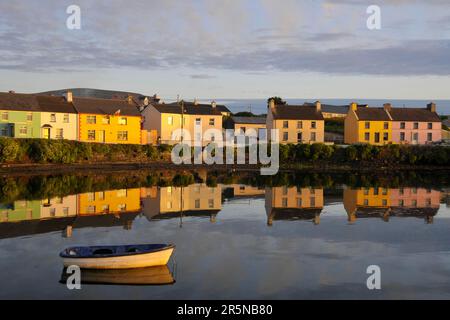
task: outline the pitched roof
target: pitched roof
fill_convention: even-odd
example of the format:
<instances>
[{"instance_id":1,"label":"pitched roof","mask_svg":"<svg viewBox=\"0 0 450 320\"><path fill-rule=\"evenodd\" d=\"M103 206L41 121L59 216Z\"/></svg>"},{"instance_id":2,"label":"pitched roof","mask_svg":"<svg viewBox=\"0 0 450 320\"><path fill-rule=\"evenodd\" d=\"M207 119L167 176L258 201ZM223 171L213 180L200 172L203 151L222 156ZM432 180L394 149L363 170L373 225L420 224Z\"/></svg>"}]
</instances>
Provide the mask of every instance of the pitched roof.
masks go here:
<instances>
[{"instance_id":1,"label":"pitched roof","mask_svg":"<svg viewBox=\"0 0 450 320\"><path fill-rule=\"evenodd\" d=\"M126 100L105 99L93 98L87 98L73 97L73 103L76 110L80 113L88 114L92 114L113 115L119 110L121 115L128 116L141 116L136 103L134 102L130 103Z\"/></svg>"},{"instance_id":2,"label":"pitched roof","mask_svg":"<svg viewBox=\"0 0 450 320\"><path fill-rule=\"evenodd\" d=\"M211 104L205 104L190 102L184 101L184 105L187 106L192 106L196 107L200 106L211 107ZM216 105L216 109L220 112L224 112L231 113L231 112L225 105L217 104ZM170 103L170 105L179 105L179 103L175 102L174 103Z\"/></svg>"},{"instance_id":3,"label":"pitched roof","mask_svg":"<svg viewBox=\"0 0 450 320\"><path fill-rule=\"evenodd\" d=\"M216 106L215 110L211 105L198 104L200 105L188 104L184 104L184 114L195 115L206 115L221 116L221 113ZM150 104L161 113L165 113L180 114L182 113L181 104L174 104Z\"/></svg>"},{"instance_id":4,"label":"pitched roof","mask_svg":"<svg viewBox=\"0 0 450 320\"><path fill-rule=\"evenodd\" d=\"M315 106L303 105L297 106L299 105L276 105L274 109L271 111L273 115L274 119L299 120L324 120L322 113L316 110Z\"/></svg>"},{"instance_id":5,"label":"pitched roof","mask_svg":"<svg viewBox=\"0 0 450 320\"><path fill-rule=\"evenodd\" d=\"M72 113L76 113L76 111L71 103L66 102L65 98L61 97L43 96L32 94L4 93L0 93L0 109L5 110L20 111L39 112Z\"/></svg>"},{"instance_id":6,"label":"pitched roof","mask_svg":"<svg viewBox=\"0 0 450 320\"><path fill-rule=\"evenodd\" d=\"M435 112L431 112L430 110L422 108L423 109L417 108L392 108L389 113L394 121L408 121L431 122L441 122L440 117Z\"/></svg>"},{"instance_id":7,"label":"pitched roof","mask_svg":"<svg viewBox=\"0 0 450 320\"><path fill-rule=\"evenodd\" d=\"M387 121L391 120L389 115L384 108L364 107L363 108L359 108L355 111L357 116L359 120L364 121Z\"/></svg>"},{"instance_id":8,"label":"pitched roof","mask_svg":"<svg viewBox=\"0 0 450 320\"><path fill-rule=\"evenodd\" d=\"M239 117L233 116L231 117L234 123L243 124L266 124L266 117Z\"/></svg>"}]
</instances>

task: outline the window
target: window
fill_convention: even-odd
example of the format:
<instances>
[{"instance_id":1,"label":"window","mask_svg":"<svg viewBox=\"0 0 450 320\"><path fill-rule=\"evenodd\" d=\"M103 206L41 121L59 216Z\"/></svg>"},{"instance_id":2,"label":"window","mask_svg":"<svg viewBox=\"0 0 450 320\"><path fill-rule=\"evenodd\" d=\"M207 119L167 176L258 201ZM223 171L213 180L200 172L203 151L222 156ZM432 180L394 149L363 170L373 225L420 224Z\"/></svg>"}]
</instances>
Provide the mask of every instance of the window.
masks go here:
<instances>
[{"instance_id":1,"label":"window","mask_svg":"<svg viewBox=\"0 0 450 320\"><path fill-rule=\"evenodd\" d=\"M418 141L418 133L414 133L413 136L413 141L416 142Z\"/></svg>"},{"instance_id":2,"label":"window","mask_svg":"<svg viewBox=\"0 0 450 320\"><path fill-rule=\"evenodd\" d=\"M426 206L429 207L432 205L432 202L430 198L427 198L426 201Z\"/></svg>"},{"instance_id":3,"label":"window","mask_svg":"<svg viewBox=\"0 0 450 320\"><path fill-rule=\"evenodd\" d=\"M210 118L209 120L209 124L210 126L214 126L215 124L215 119L214 118Z\"/></svg>"},{"instance_id":4,"label":"window","mask_svg":"<svg viewBox=\"0 0 450 320\"><path fill-rule=\"evenodd\" d=\"M208 204L210 209L214 208L214 199L209 199Z\"/></svg>"},{"instance_id":5,"label":"window","mask_svg":"<svg viewBox=\"0 0 450 320\"><path fill-rule=\"evenodd\" d=\"M312 129L316 129L316 121L312 121L311 123L311 127Z\"/></svg>"},{"instance_id":6,"label":"window","mask_svg":"<svg viewBox=\"0 0 450 320\"><path fill-rule=\"evenodd\" d=\"M127 189L121 189L116 192L116 196L119 198L126 198L127 196Z\"/></svg>"},{"instance_id":7,"label":"window","mask_svg":"<svg viewBox=\"0 0 450 320\"><path fill-rule=\"evenodd\" d=\"M288 199L287 198L283 198L282 201L282 207L287 207L288 205Z\"/></svg>"},{"instance_id":8,"label":"window","mask_svg":"<svg viewBox=\"0 0 450 320\"><path fill-rule=\"evenodd\" d=\"M21 135L27 135L28 131L28 128L25 126L21 126L19 132Z\"/></svg>"},{"instance_id":9,"label":"window","mask_svg":"<svg viewBox=\"0 0 450 320\"><path fill-rule=\"evenodd\" d=\"M8 121L9 119L9 114L8 112L4 112L2 113L2 117L1 119L5 121Z\"/></svg>"},{"instance_id":10,"label":"window","mask_svg":"<svg viewBox=\"0 0 450 320\"><path fill-rule=\"evenodd\" d=\"M315 199L316 198L312 197L310 199L310 207L315 207L316 203L315 205Z\"/></svg>"},{"instance_id":11,"label":"window","mask_svg":"<svg viewBox=\"0 0 450 320\"><path fill-rule=\"evenodd\" d=\"M196 118L195 123L197 125L201 125L201 118Z\"/></svg>"},{"instance_id":12,"label":"window","mask_svg":"<svg viewBox=\"0 0 450 320\"><path fill-rule=\"evenodd\" d=\"M297 142L300 142L298 143L302 142L303 138L302 140L302 132L298 132L297 135Z\"/></svg>"},{"instance_id":13,"label":"window","mask_svg":"<svg viewBox=\"0 0 450 320\"><path fill-rule=\"evenodd\" d=\"M102 212L107 213L109 213L109 206L110 205L106 204L102 206Z\"/></svg>"},{"instance_id":14,"label":"window","mask_svg":"<svg viewBox=\"0 0 450 320\"><path fill-rule=\"evenodd\" d=\"M297 121L297 129L302 129L303 128L302 121Z\"/></svg>"},{"instance_id":15,"label":"window","mask_svg":"<svg viewBox=\"0 0 450 320\"><path fill-rule=\"evenodd\" d=\"M118 120L118 124L121 125L127 125L127 118L125 117L120 117Z\"/></svg>"},{"instance_id":16,"label":"window","mask_svg":"<svg viewBox=\"0 0 450 320\"><path fill-rule=\"evenodd\" d=\"M56 122L56 114L51 114L50 117L50 122Z\"/></svg>"},{"instance_id":17,"label":"window","mask_svg":"<svg viewBox=\"0 0 450 320\"><path fill-rule=\"evenodd\" d=\"M384 141L388 141L389 140L389 136L387 132L385 133L383 133L383 139Z\"/></svg>"},{"instance_id":18,"label":"window","mask_svg":"<svg viewBox=\"0 0 450 320\"><path fill-rule=\"evenodd\" d=\"M389 123L388 122L384 122L384 129L389 129Z\"/></svg>"},{"instance_id":19,"label":"window","mask_svg":"<svg viewBox=\"0 0 450 320\"><path fill-rule=\"evenodd\" d=\"M118 131L117 136L117 140L122 141L127 141L128 139L128 132L126 131Z\"/></svg>"},{"instance_id":20,"label":"window","mask_svg":"<svg viewBox=\"0 0 450 320\"><path fill-rule=\"evenodd\" d=\"M100 200L104 200L105 198L105 192L101 191L103 192L98 192L98 199Z\"/></svg>"},{"instance_id":21,"label":"window","mask_svg":"<svg viewBox=\"0 0 450 320\"><path fill-rule=\"evenodd\" d=\"M412 200L412 205L413 207L417 207L417 200Z\"/></svg>"},{"instance_id":22,"label":"window","mask_svg":"<svg viewBox=\"0 0 450 320\"><path fill-rule=\"evenodd\" d=\"M173 117L171 116L170 115L167 119L168 123L167 121L168 125L173 125Z\"/></svg>"},{"instance_id":23,"label":"window","mask_svg":"<svg viewBox=\"0 0 450 320\"><path fill-rule=\"evenodd\" d=\"M287 195L288 193L288 187L287 186L283 186L282 193L283 195Z\"/></svg>"},{"instance_id":24,"label":"window","mask_svg":"<svg viewBox=\"0 0 450 320\"><path fill-rule=\"evenodd\" d=\"M383 206L387 206L387 200L386 199L382 199L382 204Z\"/></svg>"},{"instance_id":25,"label":"window","mask_svg":"<svg viewBox=\"0 0 450 320\"><path fill-rule=\"evenodd\" d=\"M399 206L402 207L404 206L404 200L399 200Z\"/></svg>"},{"instance_id":26,"label":"window","mask_svg":"<svg viewBox=\"0 0 450 320\"><path fill-rule=\"evenodd\" d=\"M87 211L88 214L94 214L96 211L96 207L94 206L88 206L86 211Z\"/></svg>"},{"instance_id":27,"label":"window","mask_svg":"<svg viewBox=\"0 0 450 320\"><path fill-rule=\"evenodd\" d=\"M316 140L316 134L317 133L313 132L311 134L311 141L315 142Z\"/></svg>"},{"instance_id":28,"label":"window","mask_svg":"<svg viewBox=\"0 0 450 320\"><path fill-rule=\"evenodd\" d=\"M365 141L369 141L370 139L370 133L366 132L364 138L365 136Z\"/></svg>"},{"instance_id":29,"label":"window","mask_svg":"<svg viewBox=\"0 0 450 320\"><path fill-rule=\"evenodd\" d=\"M95 193L91 192L90 194L89 192L87 196L88 200L89 201L95 201Z\"/></svg>"},{"instance_id":30,"label":"window","mask_svg":"<svg viewBox=\"0 0 450 320\"><path fill-rule=\"evenodd\" d=\"M166 207L168 208L166 209L172 209L173 208L173 204L172 201L167 201Z\"/></svg>"},{"instance_id":31,"label":"window","mask_svg":"<svg viewBox=\"0 0 450 320\"><path fill-rule=\"evenodd\" d=\"M240 134L243 135L244 135L246 131L246 127L241 127L240 130Z\"/></svg>"},{"instance_id":32,"label":"window","mask_svg":"<svg viewBox=\"0 0 450 320\"><path fill-rule=\"evenodd\" d=\"M400 141L405 141L405 132L400 132Z\"/></svg>"},{"instance_id":33,"label":"window","mask_svg":"<svg viewBox=\"0 0 450 320\"><path fill-rule=\"evenodd\" d=\"M283 132L283 141L288 141L288 132Z\"/></svg>"},{"instance_id":34,"label":"window","mask_svg":"<svg viewBox=\"0 0 450 320\"><path fill-rule=\"evenodd\" d=\"M27 113L27 121L33 121L33 114L31 113Z\"/></svg>"},{"instance_id":35,"label":"window","mask_svg":"<svg viewBox=\"0 0 450 320\"><path fill-rule=\"evenodd\" d=\"M56 209L55 208L51 208L50 211L50 217L55 217L56 215Z\"/></svg>"},{"instance_id":36,"label":"window","mask_svg":"<svg viewBox=\"0 0 450 320\"><path fill-rule=\"evenodd\" d=\"M370 189L366 188L364 190L364 195L369 195L369 190Z\"/></svg>"},{"instance_id":37,"label":"window","mask_svg":"<svg viewBox=\"0 0 450 320\"><path fill-rule=\"evenodd\" d=\"M95 140L96 136L95 138L95 130L88 130L88 134L87 139L91 141Z\"/></svg>"},{"instance_id":38,"label":"window","mask_svg":"<svg viewBox=\"0 0 450 320\"><path fill-rule=\"evenodd\" d=\"M297 207L302 207L302 199L301 198L297 198Z\"/></svg>"},{"instance_id":39,"label":"window","mask_svg":"<svg viewBox=\"0 0 450 320\"><path fill-rule=\"evenodd\" d=\"M364 199L364 205L367 206L369 205L369 203L368 199Z\"/></svg>"},{"instance_id":40,"label":"window","mask_svg":"<svg viewBox=\"0 0 450 320\"><path fill-rule=\"evenodd\" d=\"M365 129L370 129L370 122L365 122Z\"/></svg>"},{"instance_id":41,"label":"window","mask_svg":"<svg viewBox=\"0 0 450 320\"><path fill-rule=\"evenodd\" d=\"M427 141L430 141L428 142L432 141L432 133L427 133Z\"/></svg>"},{"instance_id":42,"label":"window","mask_svg":"<svg viewBox=\"0 0 450 320\"><path fill-rule=\"evenodd\" d=\"M389 194L388 193L388 189L384 188L382 190L382 194L385 195Z\"/></svg>"},{"instance_id":43,"label":"window","mask_svg":"<svg viewBox=\"0 0 450 320\"><path fill-rule=\"evenodd\" d=\"M417 122L416 121L413 125L413 129L418 129L419 127L419 123Z\"/></svg>"},{"instance_id":44,"label":"window","mask_svg":"<svg viewBox=\"0 0 450 320\"><path fill-rule=\"evenodd\" d=\"M68 207L64 207L63 210L63 214L64 216L68 216L69 214L69 208Z\"/></svg>"},{"instance_id":45,"label":"window","mask_svg":"<svg viewBox=\"0 0 450 320\"><path fill-rule=\"evenodd\" d=\"M56 139L63 139L63 129L60 129L60 128L56 130Z\"/></svg>"},{"instance_id":46,"label":"window","mask_svg":"<svg viewBox=\"0 0 450 320\"><path fill-rule=\"evenodd\" d=\"M69 115L70 114L64 114L63 122L65 123L69 123L70 120Z\"/></svg>"},{"instance_id":47,"label":"window","mask_svg":"<svg viewBox=\"0 0 450 320\"><path fill-rule=\"evenodd\" d=\"M87 124L96 124L96 116L87 116L86 120Z\"/></svg>"},{"instance_id":48,"label":"window","mask_svg":"<svg viewBox=\"0 0 450 320\"><path fill-rule=\"evenodd\" d=\"M289 122L287 121L283 121L283 128L288 128L289 126Z\"/></svg>"},{"instance_id":49,"label":"window","mask_svg":"<svg viewBox=\"0 0 450 320\"><path fill-rule=\"evenodd\" d=\"M428 123L427 126L428 129L432 129L433 128L433 124L432 123Z\"/></svg>"},{"instance_id":50,"label":"window","mask_svg":"<svg viewBox=\"0 0 450 320\"><path fill-rule=\"evenodd\" d=\"M400 129L405 129L405 122L401 122L400 125Z\"/></svg>"},{"instance_id":51,"label":"window","mask_svg":"<svg viewBox=\"0 0 450 320\"><path fill-rule=\"evenodd\" d=\"M127 208L126 204L119 204L118 207L118 211L123 212L124 210L125 212Z\"/></svg>"},{"instance_id":52,"label":"window","mask_svg":"<svg viewBox=\"0 0 450 320\"><path fill-rule=\"evenodd\" d=\"M102 119L102 124L106 124L109 125L110 123L110 117L108 116L104 116Z\"/></svg>"},{"instance_id":53,"label":"window","mask_svg":"<svg viewBox=\"0 0 450 320\"><path fill-rule=\"evenodd\" d=\"M200 208L200 199L196 199L195 202L195 208L198 209Z\"/></svg>"},{"instance_id":54,"label":"window","mask_svg":"<svg viewBox=\"0 0 450 320\"><path fill-rule=\"evenodd\" d=\"M3 127L1 130L1 135L4 136L9 136L9 132L8 128Z\"/></svg>"}]
</instances>

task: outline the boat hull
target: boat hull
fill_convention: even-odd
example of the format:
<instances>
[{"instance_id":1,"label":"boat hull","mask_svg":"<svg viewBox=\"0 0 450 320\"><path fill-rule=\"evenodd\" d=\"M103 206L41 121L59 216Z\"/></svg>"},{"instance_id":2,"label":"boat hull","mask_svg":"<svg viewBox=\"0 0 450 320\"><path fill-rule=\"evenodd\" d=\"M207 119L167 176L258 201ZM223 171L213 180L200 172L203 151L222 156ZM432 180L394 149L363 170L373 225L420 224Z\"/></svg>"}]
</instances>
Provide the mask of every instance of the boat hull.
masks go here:
<instances>
[{"instance_id":1,"label":"boat hull","mask_svg":"<svg viewBox=\"0 0 450 320\"><path fill-rule=\"evenodd\" d=\"M172 247L167 249L154 252L145 253L141 254L107 257L72 258L68 257L63 257L63 262L65 267L76 265L83 269L129 269L150 267L167 265L168 262L175 248Z\"/></svg>"}]
</instances>

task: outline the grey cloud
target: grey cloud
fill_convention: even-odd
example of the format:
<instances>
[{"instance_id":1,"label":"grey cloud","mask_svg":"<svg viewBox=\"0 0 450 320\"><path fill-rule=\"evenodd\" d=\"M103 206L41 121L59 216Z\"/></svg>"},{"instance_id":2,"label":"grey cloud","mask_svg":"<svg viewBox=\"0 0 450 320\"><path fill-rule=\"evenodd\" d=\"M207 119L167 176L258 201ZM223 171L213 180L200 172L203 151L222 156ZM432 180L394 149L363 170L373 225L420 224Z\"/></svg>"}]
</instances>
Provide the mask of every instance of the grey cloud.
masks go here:
<instances>
[{"instance_id":1,"label":"grey cloud","mask_svg":"<svg viewBox=\"0 0 450 320\"><path fill-rule=\"evenodd\" d=\"M203 80L206 79L213 79L217 77L215 76L204 74L194 74L189 76L193 79Z\"/></svg>"}]
</instances>

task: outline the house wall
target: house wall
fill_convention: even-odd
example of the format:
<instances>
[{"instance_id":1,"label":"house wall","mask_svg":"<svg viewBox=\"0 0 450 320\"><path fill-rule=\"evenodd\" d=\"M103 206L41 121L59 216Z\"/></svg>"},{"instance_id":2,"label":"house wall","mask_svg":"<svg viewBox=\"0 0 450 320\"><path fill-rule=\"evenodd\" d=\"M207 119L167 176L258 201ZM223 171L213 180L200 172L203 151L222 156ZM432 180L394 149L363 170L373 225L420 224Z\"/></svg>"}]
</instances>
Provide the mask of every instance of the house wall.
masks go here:
<instances>
[{"instance_id":1,"label":"house wall","mask_svg":"<svg viewBox=\"0 0 450 320\"><path fill-rule=\"evenodd\" d=\"M387 144L392 142L392 121L366 121L362 120L358 122L358 142L363 143L367 143L375 145L382 145ZM380 138L379 142L375 142L375 134L379 132ZM370 122L370 128L368 129L365 128L365 123ZM385 142L383 139L385 133L388 133L388 138ZM369 133L369 140L365 140L365 133ZM388 129L384 129L384 125L386 122L388 125Z\"/></svg>"},{"instance_id":2,"label":"house wall","mask_svg":"<svg viewBox=\"0 0 450 320\"><path fill-rule=\"evenodd\" d=\"M41 215L41 202L38 200L26 201L28 200L19 200L15 201L10 205L0 204L0 223L25 221L26 220L33 220L40 219Z\"/></svg>"},{"instance_id":3,"label":"house wall","mask_svg":"<svg viewBox=\"0 0 450 320\"><path fill-rule=\"evenodd\" d=\"M141 117L135 116L121 116L90 114L79 114L79 141L88 142L123 144L141 144ZM118 131L126 131L128 134L128 139L124 141L118 139ZM87 123L87 116L96 116L96 124L91 124ZM92 130L95 131L95 140L88 139L88 131ZM119 118L127 118L127 124L125 125L119 124ZM107 124L102 122L105 117L109 117L111 123ZM103 130L105 134L105 141L101 141L101 133Z\"/></svg>"},{"instance_id":4,"label":"house wall","mask_svg":"<svg viewBox=\"0 0 450 320\"><path fill-rule=\"evenodd\" d=\"M324 203L323 192L323 188L317 189L290 187L284 186L280 187L266 188L266 207L275 208L323 208Z\"/></svg>"},{"instance_id":5,"label":"house wall","mask_svg":"<svg viewBox=\"0 0 450 320\"><path fill-rule=\"evenodd\" d=\"M302 139L301 143L324 143L324 120L286 120L277 119L272 121L271 128L275 129L279 129L279 140L281 144L286 144L290 143L295 144L299 143L297 135L300 131L302 134ZM311 133L316 133L316 137L315 141L311 141ZM283 137L285 132L289 133L288 134L288 139L284 141ZM288 121L288 128L283 128L284 121ZM312 129L311 126L312 122L316 122L316 129ZM297 123L300 121L302 122L302 128L297 128Z\"/></svg>"},{"instance_id":6,"label":"house wall","mask_svg":"<svg viewBox=\"0 0 450 320\"><path fill-rule=\"evenodd\" d=\"M41 115L40 128L40 132L41 130L40 136L44 138L42 126L49 125L53 128L50 129L50 139L57 139L57 135L58 129L63 129L63 139L72 140L78 140L78 114L72 113L58 113L42 112ZM69 121L67 122L64 121L64 116L69 115ZM52 114L56 115L55 116L55 122L52 122Z\"/></svg>"},{"instance_id":7,"label":"house wall","mask_svg":"<svg viewBox=\"0 0 450 320\"><path fill-rule=\"evenodd\" d=\"M0 110L0 136L5 136L17 138L41 138L40 124L41 112L14 111L10 110ZM21 134L20 132L21 127L27 127L27 134ZM3 120L3 113L8 113L8 120ZM28 121L27 118L28 114L32 114L32 121Z\"/></svg>"},{"instance_id":8,"label":"house wall","mask_svg":"<svg viewBox=\"0 0 450 320\"><path fill-rule=\"evenodd\" d=\"M234 125L235 135L240 133L243 128L245 128L245 132L248 132L253 129L256 133L258 138L266 138L264 137L260 137L260 133L259 130L261 129L265 129L267 128L266 124L236 124Z\"/></svg>"},{"instance_id":9,"label":"house wall","mask_svg":"<svg viewBox=\"0 0 450 320\"><path fill-rule=\"evenodd\" d=\"M431 122L432 126L432 129L428 129L428 122L420 122L392 121L392 138L393 142L403 144L425 144L442 140L442 124L439 122ZM413 141L413 134L418 132L418 141ZM405 132L405 139L403 142L400 138L401 132ZM432 133L432 141L428 141L427 137L428 133ZM401 123L405 123L405 128L401 130ZM418 123L418 129L414 129L414 123Z\"/></svg>"},{"instance_id":10,"label":"house wall","mask_svg":"<svg viewBox=\"0 0 450 320\"><path fill-rule=\"evenodd\" d=\"M349 112L344 122L344 143L348 144L352 144L360 142L359 140L358 129L358 120L356 115L354 111L353 110L349 110Z\"/></svg>"},{"instance_id":11,"label":"house wall","mask_svg":"<svg viewBox=\"0 0 450 320\"><path fill-rule=\"evenodd\" d=\"M77 199L77 195L71 195L64 197L60 198L56 197L48 200L41 200L41 219L59 218L76 216L78 214Z\"/></svg>"}]
</instances>

